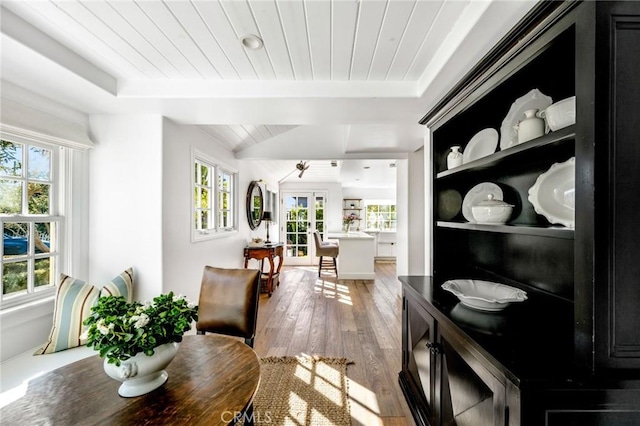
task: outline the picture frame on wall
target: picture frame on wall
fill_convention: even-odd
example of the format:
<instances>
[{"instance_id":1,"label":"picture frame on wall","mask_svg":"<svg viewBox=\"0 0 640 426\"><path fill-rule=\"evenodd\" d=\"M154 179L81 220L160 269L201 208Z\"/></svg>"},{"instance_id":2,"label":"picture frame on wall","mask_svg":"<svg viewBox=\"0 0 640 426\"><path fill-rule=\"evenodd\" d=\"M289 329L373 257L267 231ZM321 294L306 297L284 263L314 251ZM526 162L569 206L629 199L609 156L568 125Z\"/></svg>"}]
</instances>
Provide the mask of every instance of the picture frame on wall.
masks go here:
<instances>
[{"instance_id":1,"label":"picture frame on wall","mask_svg":"<svg viewBox=\"0 0 640 426\"><path fill-rule=\"evenodd\" d=\"M265 187L265 211L271 211L272 223L278 223L278 203L277 192L272 191Z\"/></svg>"}]
</instances>

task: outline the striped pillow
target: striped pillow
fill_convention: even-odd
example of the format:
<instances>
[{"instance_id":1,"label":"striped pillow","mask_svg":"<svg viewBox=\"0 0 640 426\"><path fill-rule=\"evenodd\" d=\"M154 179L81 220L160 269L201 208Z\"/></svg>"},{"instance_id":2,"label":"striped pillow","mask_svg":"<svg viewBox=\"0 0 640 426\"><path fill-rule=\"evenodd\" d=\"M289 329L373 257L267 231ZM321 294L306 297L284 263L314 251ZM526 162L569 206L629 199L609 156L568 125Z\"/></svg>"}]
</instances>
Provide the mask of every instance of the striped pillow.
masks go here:
<instances>
[{"instance_id":1,"label":"striped pillow","mask_svg":"<svg viewBox=\"0 0 640 426\"><path fill-rule=\"evenodd\" d=\"M96 304L100 294L100 289L81 280L61 274L56 296L53 323L49 338L42 348L37 350L34 355L48 354L86 344L80 337L84 330L82 323L91 313L91 307Z\"/></svg>"},{"instance_id":2,"label":"striped pillow","mask_svg":"<svg viewBox=\"0 0 640 426\"><path fill-rule=\"evenodd\" d=\"M91 309L97 302L99 297L112 295L123 296L130 302L132 301L133 275L133 269L129 268L108 283L101 289L76 278L61 274L56 296L53 323L49 338L42 348L37 350L33 355L39 355L52 353L86 344L86 339L80 338L86 327L81 323L91 315Z\"/></svg>"},{"instance_id":3,"label":"striped pillow","mask_svg":"<svg viewBox=\"0 0 640 426\"><path fill-rule=\"evenodd\" d=\"M124 296L130 304L133 300L133 269L129 268L115 278L110 282L104 285L100 292L100 297L109 296Z\"/></svg>"}]
</instances>

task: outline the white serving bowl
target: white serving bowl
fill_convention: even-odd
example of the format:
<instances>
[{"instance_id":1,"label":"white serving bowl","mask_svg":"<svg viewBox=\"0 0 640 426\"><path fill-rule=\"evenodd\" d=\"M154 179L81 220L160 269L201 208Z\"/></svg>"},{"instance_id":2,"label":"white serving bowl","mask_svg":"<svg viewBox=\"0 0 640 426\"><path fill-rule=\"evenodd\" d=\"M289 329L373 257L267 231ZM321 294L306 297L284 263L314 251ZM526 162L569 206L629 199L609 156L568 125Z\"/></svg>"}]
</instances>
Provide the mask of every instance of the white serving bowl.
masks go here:
<instances>
[{"instance_id":1,"label":"white serving bowl","mask_svg":"<svg viewBox=\"0 0 640 426\"><path fill-rule=\"evenodd\" d=\"M511 216L514 206L507 203L501 200L494 200L493 194L488 194L487 199L478 203L478 204L471 207L472 215L477 224L502 224L507 222Z\"/></svg>"},{"instance_id":2,"label":"white serving bowl","mask_svg":"<svg viewBox=\"0 0 640 426\"><path fill-rule=\"evenodd\" d=\"M449 280L442 284L442 289L450 292L457 296L461 303L468 307L484 311L500 311L507 307L510 303L517 302L522 302L527 299L527 295L525 291L502 284L486 281L466 279L457 279L453 280Z\"/></svg>"},{"instance_id":3,"label":"white serving bowl","mask_svg":"<svg viewBox=\"0 0 640 426\"><path fill-rule=\"evenodd\" d=\"M576 97L574 96L557 102L551 105L545 110L540 113L540 116L545 119L548 126L551 131L555 131L569 126L575 124L576 120Z\"/></svg>"}]
</instances>

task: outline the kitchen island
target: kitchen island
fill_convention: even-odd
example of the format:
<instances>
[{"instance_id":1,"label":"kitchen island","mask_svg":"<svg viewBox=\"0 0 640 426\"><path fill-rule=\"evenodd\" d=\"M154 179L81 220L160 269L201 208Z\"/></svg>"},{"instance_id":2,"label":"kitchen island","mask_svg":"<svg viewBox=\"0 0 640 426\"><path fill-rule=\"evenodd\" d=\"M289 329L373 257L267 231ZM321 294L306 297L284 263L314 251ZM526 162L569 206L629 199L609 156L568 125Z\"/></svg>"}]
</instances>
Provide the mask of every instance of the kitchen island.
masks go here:
<instances>
[{"instance_id":1,"label":"kitchen island","mask_svg":"<svg viewBox=\"0 0 640 426\"><path fill-rule=\"evenodd\" d=\"M374 259L376 251L375 242L375 238L367 233L361 232L335 233L329 232L326 237L330 240L338 240L340 247L338 260L338 277L341 279L359 279L372 280L375 278L374 265Z\"/></svg>"}]
</instances>

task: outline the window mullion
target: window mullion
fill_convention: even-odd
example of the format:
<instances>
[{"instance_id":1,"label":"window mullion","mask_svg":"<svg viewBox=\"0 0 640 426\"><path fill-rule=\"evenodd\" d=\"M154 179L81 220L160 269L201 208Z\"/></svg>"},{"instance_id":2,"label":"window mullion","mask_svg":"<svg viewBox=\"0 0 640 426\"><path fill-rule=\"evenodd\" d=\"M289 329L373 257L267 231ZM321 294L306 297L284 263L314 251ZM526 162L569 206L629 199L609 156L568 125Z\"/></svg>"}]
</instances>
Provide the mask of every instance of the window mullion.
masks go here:
<instances>
[{"instance_id":1,"label":"window mullion","mask_svg":"<svg viewBox=\"0 0 640 426\"><path fill-rule=\"evenodd\" d=\"M29 229L28 236L29 234L28 242L29 242L27 250L27 290L28 294L33 294L35 290L34 276L35 272L35 261L34 257L35 253L35 237L34 237L36 230L34 221L29 221L28 224Z\"/></svg>"},{"instance_id":2,"label":"window mullion","mask_svg":"<svg viewBox=\"0 0 640 426\"><path fill-rule=\"evenodd\" d=\"M218 219L219 192L219 187L218 183L219 179L219 168L215 166L211 166L211 171L210 176L212 177L210 183L211 187L210 188L210 201L209 205L210 211L210 227L217 230L219 226Z\"/></svg>"},{"instance_id":3,"label":"window mullion","mask_svg":"<svg viewBox=\"0 0 640 426\"><path fill-rule=\"evenodd\" d=\"M21 183L22 187L21 202L21 213L25 215L28 214L28 168L29 166L27 162L28 160L28 154L29 148L27 144L23 145L22 158Z\"/></svg>"}]
</instances>

